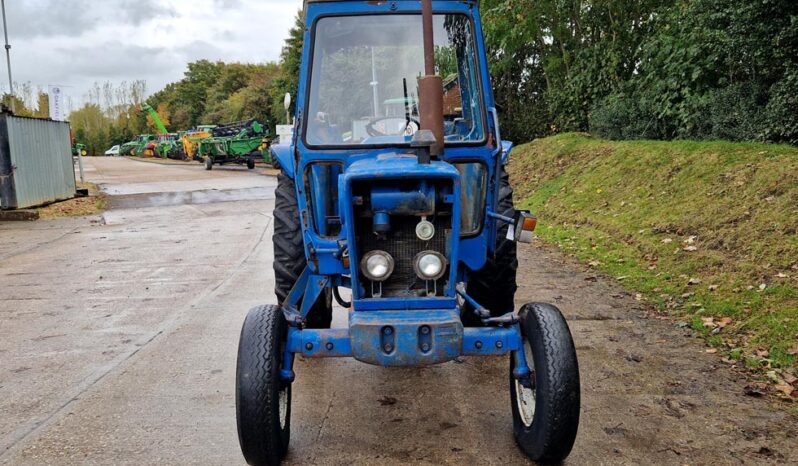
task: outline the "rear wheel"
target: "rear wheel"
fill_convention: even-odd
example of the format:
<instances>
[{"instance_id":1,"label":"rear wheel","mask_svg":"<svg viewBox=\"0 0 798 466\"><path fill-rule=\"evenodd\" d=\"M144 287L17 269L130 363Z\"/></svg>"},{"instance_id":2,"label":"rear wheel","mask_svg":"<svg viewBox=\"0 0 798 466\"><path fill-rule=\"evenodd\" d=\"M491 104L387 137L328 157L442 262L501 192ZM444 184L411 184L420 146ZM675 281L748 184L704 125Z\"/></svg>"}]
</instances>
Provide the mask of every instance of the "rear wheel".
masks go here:
<instances>
[{"instance_id":1,"label":"rear wheel","mask_svg":"<svg viewBox=\"0 0 798 466\"><path fill-rule=\"evenodd\" d=\"M279 306L261 306L251 309L245 320L240 337L236 376L236 414L239 440L243 455L250 465L278 465L287 452L290 437L291 383L280 377L281 362L287 336L287 324Z\"/></svg>"},{"instance_id":2,"label":"rear wheel","mask_svg":"<svg viewBox=\"0 0 798 466\"><path fill-rule=\"evenodd\" d=\"M275 293L281 306L302 272L307 265L304 248L303 237L294 182L282 172L278 176L278 183L275 193L274 226L274 233L273 237L274 251ZM312 328L329 328L332 318L332 297L329 287L322 293L312 307L307 317L307 327Z\"/></svg>"},{"instance_id":3,"label":"rear wheel","mask_svg":"<svg viewBox=\"0 0 798 466\"><path fill-rule=\"evenodd\" d=\"M572 449L577 434L580 410L580 384L577 360L572 338L565 319L557 308L548 304L532 303L524 306L519 313L525 355L531 374L526 380L515 379L512 372L515 365L515 352L511 355L510 374L511 406L515 439L518 445L531 460L543 463L557 463L566 458Z\"/></svg>"},{"instance_id":4,"label":"rear wheel","mask_svg":"<svg viewBox=\"0 0 798 466\"><path fill-rule=\"evenodd\" d=\"M468 294L484 307L489 310L494 317L503 315L514 310L514 296L517 288L516 275L518 264L516 253L516 243L506 238L509 225L503 222L497 230L497 238L494 256L488 257L486 265L480 270L472 274L469 280L467 288ZM513 190L510 184L509 175L503 165L501 169L501 181L499 193L498 211L501 215L512 218L516 215L513 203ZM463 320L468 324L473 325L478 324L473 315L473 310L467 309Z\"/></svg>"},{"instance_id":5,"label":"rear wheel","mask_svg":"<svg viewBox=\"0 0 798 466\"><path fill-rule=\"evenodd\" d=\"M255 168L255 161L253 160L247 160L246 164L247 168L251 170Z\"/></svg>"}]
</instances>

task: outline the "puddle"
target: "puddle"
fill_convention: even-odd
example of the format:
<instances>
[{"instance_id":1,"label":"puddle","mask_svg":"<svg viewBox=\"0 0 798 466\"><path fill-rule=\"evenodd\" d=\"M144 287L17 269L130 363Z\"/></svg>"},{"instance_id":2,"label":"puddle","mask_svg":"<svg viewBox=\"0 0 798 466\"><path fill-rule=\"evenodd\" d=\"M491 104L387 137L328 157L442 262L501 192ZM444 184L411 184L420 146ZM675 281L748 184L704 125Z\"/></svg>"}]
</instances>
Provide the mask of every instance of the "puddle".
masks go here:
<instances>
[{"instance_id":1,"label":"puddle","mask_svg":"<svg viewBox=\"0 0 798 466\"><path fill-rule=\"evenodd\" d=\"M256 187L252 188L221 190L214 189L193 191L136 194L111 196L108 197L108 206L112 209L122 209L184 205L257 200L265 200L274 199L274 188Z\"/></svg>"}]
</instances>

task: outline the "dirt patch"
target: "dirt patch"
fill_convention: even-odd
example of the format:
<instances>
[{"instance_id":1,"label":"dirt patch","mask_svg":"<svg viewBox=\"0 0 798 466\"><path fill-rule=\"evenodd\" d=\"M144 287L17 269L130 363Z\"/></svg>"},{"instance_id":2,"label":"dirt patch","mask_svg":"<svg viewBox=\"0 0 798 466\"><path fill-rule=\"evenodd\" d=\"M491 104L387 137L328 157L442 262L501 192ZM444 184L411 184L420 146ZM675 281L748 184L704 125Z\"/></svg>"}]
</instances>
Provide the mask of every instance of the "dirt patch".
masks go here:
<instances>
[{"instance_id":1,"label":"dirt patch","mask_svg":"<svg viewBox=\"0 0 798 466\"><path fill-rule=\"evenodd\" d=\"M575 464L797 464L798 419L795 414L796 404L751 394L749 372L741 363L729 364L706 352L707 347L700 333L657 311L652 305L634 299L636 295L596 273L592 268L564 255L552 246L538 244L533 247L519 247L519 291L516 297L516 307L531 301L551 302L560 307L569 322L577 349L582 383L582 415L577 443L571 461Z\"/></svg>"},{"instance_id":2,"label":"dirt patch","mask_svg":"<svg viewBox=\"0 0 798 466\"><path fill-rule=\"evenodd\" d=\"M86 216L99 214L105 209L106 203L106 195L102 193L96 185L92 183L78 182L78 189L88 189L89 195L85 197L78 197L71 199L54 203L37 209L40 219L49 219L67 217Z\"/></svg>"}]
</instances>

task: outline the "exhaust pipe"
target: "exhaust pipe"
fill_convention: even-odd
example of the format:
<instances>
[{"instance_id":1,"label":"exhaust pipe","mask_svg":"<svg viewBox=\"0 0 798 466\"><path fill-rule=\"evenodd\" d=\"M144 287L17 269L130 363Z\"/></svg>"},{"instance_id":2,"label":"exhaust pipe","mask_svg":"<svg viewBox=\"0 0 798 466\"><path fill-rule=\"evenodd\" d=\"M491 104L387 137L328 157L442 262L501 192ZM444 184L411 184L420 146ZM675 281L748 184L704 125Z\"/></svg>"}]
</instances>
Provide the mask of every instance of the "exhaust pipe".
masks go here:
<instances>
[{"instance_id":1,"label":"exhaust pipe","mask_svg":"<svg viewBox=\"0 0 798 466\"><path fill-rule=\"evenodd\" d=\"M419 79L420 115L420 126L422 130L430 130L435 137L435 141L430 148L430 155L437 156L443 154L444 142L443 96L442 78L435 73L435 64L433 27L432 0L421 0L422 10L423 43L425 70L425 76Z\"/></svg>"}]
</instances>

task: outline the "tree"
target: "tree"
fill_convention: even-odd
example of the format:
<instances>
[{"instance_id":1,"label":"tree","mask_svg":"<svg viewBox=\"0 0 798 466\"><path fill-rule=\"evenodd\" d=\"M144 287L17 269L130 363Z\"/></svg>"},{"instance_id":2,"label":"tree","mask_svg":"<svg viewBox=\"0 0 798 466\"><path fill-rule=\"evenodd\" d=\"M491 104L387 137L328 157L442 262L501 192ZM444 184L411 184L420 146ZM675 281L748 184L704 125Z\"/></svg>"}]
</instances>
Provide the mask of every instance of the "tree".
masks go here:
<instances>
[{"instance_id":1,"label":"tree","mask_svg":"<svg viewBox=\"0 0 798 466\"><path fill-rule=\"evenodd\" d=\"M280 72L274 80L270 93L272 101L272 114L274 121L278 122L285 123L285 110L283 106L283 100L286 93L290 94L293 98L292 101L295 102L298 88L298 84L301 65L301 57L304 39L305 24L302 10L299 10L295 16L294 25L290 30L281 53L280 66Z\"/></svg>"}]
</instances>

